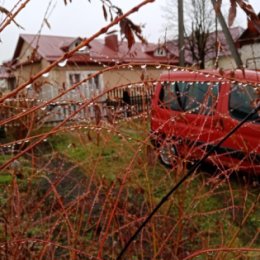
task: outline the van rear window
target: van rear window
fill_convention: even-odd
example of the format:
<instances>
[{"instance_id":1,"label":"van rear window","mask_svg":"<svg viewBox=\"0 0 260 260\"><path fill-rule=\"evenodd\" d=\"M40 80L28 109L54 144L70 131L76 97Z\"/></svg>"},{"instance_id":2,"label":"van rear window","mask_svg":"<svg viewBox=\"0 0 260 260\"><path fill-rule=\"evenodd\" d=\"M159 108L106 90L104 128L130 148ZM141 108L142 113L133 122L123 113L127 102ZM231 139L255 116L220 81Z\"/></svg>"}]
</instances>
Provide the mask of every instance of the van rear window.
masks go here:
<instances>
[{"instance_id":1,"label":"van rear window","mask_svg":"<svg viewBox=\"0 0 260 260\"><path fill-rule=\"evenodd\" d=\"M161 90L159 97L159 102L160 106L164 107L171 110L182 111L188 111L195 114L212 114L217 101L219 90L219 83L215 82L179 82L163 82Z\"/></svg>"},{"instance_id":2,"label":"van rear window","mask_svg":"<svg viewBox=\"0 0 260 260\"><path fill-rule=\"evenodd\" d=\"M229 109L231 116L239 120L243 120L257 105L258 102L260 102L260 86L256 86L248 85L245 86L240 84L233 84L231 90L229 98ZM256 120L257 123L260 123L260 116L259 112L255 114L248 120L253 121L251 120Z\"/></svg>"}]
</instances>

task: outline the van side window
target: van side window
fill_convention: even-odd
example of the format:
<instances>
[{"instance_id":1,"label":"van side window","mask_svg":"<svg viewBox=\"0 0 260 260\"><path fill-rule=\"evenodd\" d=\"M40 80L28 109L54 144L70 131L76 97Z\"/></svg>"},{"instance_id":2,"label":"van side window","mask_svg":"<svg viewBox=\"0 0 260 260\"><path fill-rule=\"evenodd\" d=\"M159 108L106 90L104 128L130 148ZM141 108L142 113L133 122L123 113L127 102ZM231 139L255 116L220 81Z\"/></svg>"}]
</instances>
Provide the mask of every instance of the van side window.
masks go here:
<instances>
[{"instance_id":1,"label":"van side window","mask_svg":"<svg viewBox=\"0 0 260 260\"><path fill-rule=\"evenodd\" d=\"M195 114L213 114L213 109L216 105L217 100L219 91L219 86L217 82L212 83L208 82L186 82L183 81L179 82L165 82L162 86L161 91L159 95L160 105L168 109L179 111L188 111Z\"/></svg>"},{"instance_id":2,"label":"van side window","mask_svg":"<svg viewBox=\"0 0 260 260\"><path fill-rule=\"evenodd\" d=\"M186 110L188 110L192 113L197 114L213 114L215 109L219 91L219 84L215 82L195 82L192 84L190 84L188 96L188 100L186 106Z\"/></svg>"},{"instance_id":3,"label":"van side window","mask_svg":"<svg viewBox=\"0 0 260 260\"><path fill-rule=\"evenodd\" d=\"M180 111L183 111L185 107L185 101L187 93L187 87L186 83L176 82L163 82L161 90L159 96L159 105L168 109Z\"/></svg>"},{"instance_id":4,"label":"van side window","mask_svg":"<svg viewBox=\"0 0 260 260\"><path fill-rule=\"evenodd\" d=\"M259 88L260 86L256 87L255 87L251 85L242 86L244 85L233 84L231 90L229 98L229 109L231 116L239 120L243 120L256 106L257 104L260 100L260 93ZM260 115L256 113L249 119L250 121L254 120L258 123L260 123Z\"/></svg>"}]
</instances>

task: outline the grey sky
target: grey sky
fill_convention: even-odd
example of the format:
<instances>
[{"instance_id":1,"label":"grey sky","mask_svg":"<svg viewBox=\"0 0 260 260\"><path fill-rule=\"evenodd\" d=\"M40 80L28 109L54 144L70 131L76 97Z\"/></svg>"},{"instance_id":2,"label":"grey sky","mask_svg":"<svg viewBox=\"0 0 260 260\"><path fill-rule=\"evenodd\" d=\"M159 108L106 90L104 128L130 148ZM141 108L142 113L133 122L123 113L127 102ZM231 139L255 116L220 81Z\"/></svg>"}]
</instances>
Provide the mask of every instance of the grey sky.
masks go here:
<instances>
[{"instance_id":1,"label":"grey sky","mask_svg":"<svg viewBox=\"0 0 260 260\"><path fill-rule=\"evenodd\" d=\"M100 29L103 26L107 24L103 17L100 1L98 0L92 0L90 5L87 0L74 0L69 4L66 7L63 0L53 0L52 2L54 7L48 18L48 20L51 26L50 30L45 24L41 33L46 34L72 36L79 36L86 37L90 36ZM9 25L0 35L2 41L0 44L0 63L11 58L12 56L20 33L37 33L40 29L43 18L50 0L31 0L24 10L16 17L17 22L23 26L25 30L19 29L13 24ZM143 32L148 41L153 42L157 42L159 38L164 35L163 26L166 22L163 18L162 6L166 6L167 0L157 0L153 3L148 4L138 11L139 12L131 16L134 22L138 24L146 24ZM140 0L112 0L112 2L122 8L124 12L142 1ZM17 1L18 0L0 0L0 6L3 6L10 10ZM246 18L244 13L238 12L236 23L244 27L246 24ZM260 0L249 0L256 12L260 11ZM0 23L4 16L0 13Z\"/></svg>"}]
</instances>

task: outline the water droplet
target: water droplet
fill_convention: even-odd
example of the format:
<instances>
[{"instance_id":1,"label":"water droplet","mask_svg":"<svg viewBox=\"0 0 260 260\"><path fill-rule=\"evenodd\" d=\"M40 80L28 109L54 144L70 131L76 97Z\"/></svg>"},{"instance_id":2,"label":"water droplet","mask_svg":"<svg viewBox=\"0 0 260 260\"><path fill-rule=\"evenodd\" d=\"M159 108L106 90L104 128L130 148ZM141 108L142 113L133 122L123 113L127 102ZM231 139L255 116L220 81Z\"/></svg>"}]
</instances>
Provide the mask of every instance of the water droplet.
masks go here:
<instances>
[{"instance_id":1,"label":"water droplet","mask_svg":"<svg viewBox=\"0 0 260 260\"><path fill-rule=\"evenodd\" d=\"M161 67L161 65L157 65L156 68L156 69L160 69Z\"/></svg>"},{"instance_id":2,"label":"water droplet","mask_svg":"<svg viewBox=\"0 0 260 260\"><path fill-rule=\"evenodd\" d=\"M61 67L65 67L67 63L68 60L66 59L58 63L58 66Z\"/></svg>"},{"instance_id":3,"label":"water droplet","mask_svg":"<svg viewBox=\"0 0 260 260\"><path fill-rule=\"evenodd\" d=\"M145 69L146 68L146 64L140 66L142 67L140 68Z\"/></svg>"},{"instance_id":4,"label":"water droplet","mask_svg":"<svg viewBox=\"0 0 260 260\"><path fill-rule=\"evenodd\" d=\"M78 51L81 52L85 51L87 47L85 46L81 47Z\"/></svg>"},{"instance_id":5,"label":"water droplet","mask_svg":"<svg viewBox=\"0 0 260 260\"><path fill-rule=\"evenodd\" d=\"M26 86L26 89L29 89L33 86L30 84Z\"/></svg>"},{"instance_id":6,"label":"water droplet","mask_svg":"<svg viewBox=\"0 0 260 260\"><path fill-rule=\"evenodd\" d=\"M43 74L42 73L42 77L47 78L49 76L49 72L47 72Z\"/></svg>"}]
</instances>

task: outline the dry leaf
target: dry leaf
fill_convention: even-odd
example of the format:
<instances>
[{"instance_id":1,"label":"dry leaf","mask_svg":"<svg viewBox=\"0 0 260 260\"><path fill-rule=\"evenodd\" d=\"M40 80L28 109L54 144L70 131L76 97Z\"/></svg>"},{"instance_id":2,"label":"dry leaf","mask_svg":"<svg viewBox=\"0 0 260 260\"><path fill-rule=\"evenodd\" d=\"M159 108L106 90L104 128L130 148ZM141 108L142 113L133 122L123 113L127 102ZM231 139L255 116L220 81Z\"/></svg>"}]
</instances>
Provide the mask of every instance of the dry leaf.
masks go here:
<instances>
[{"instance_id":1,"label":"dry leaf","mask_svg":"<svg viewBox=\"0 0 260 260\"><path fill-rule=\"evenodd\" d=\"M255 12L252 6L248 3L242 0L236 0L236 1L243 10L251 20L253 23L258 32L260 33L260 19L256 13Z\"/></svg>"},{"instance_id":2,"label":"dry leaf","mask_svg":"<svg viewBox=\"0 0 260 260\"><path fill-rule=\"evenodd\" d=\"M103 11L103 15L106 21L107 21L107 13L105 5L103 3L102 7Z\"/></svg>"},{"instance_id":3,"label":"dry leaf","mask_svg":"<svg viewBox=\"0 0 260 260\"><path fill-rule=\"evenodd\" d=\"M236 0L230 0L230 4L231 4L229 11L228 20L228 25L229 27L232 26L233 23L235 19L236 15Z\"/></svg>"},{"instance_id":4,"label":"dry leaf","mask_svg":"<svg viewBox=\"0 0 260 260\"><path fill-rule=\"evenodd\" d=\"M145 77L145 76L143 71L140 77L141 81L144 81Z\"/></svg>"},{"instance_id":5,"label":"dry leaf","mask_svg":"<svg viewBox=\"0 0 260 260\"><path fill-rule=\"evenodd\" d=\"M125 18L120 21L120 25L121 33L122 34L126 37L128 44L128 48L131 49L131 48L135 42L134 35L130 26L129 20Z\"/></svg>"},{"instance_id":6,"label":"dry leaf","mask_svg":"<svg viewBox=\"0 0 260 260\"><path fill-rule=\"evenodd\" d=\"M101 121L101 111L100 107L96 104L94 105L95 117L96 121L96 125L100 125L99 124Z\"/></svg>"},{"instance_id":7,"label":"dry leaf","mask_svg":"<svg viewBox=\"0 0 260 260\"><path fill-rule=\"evenodd\" d=\"M8 16L12 15L11 14L7 9L1 6L0 7L0 12L1 12L7 15Z\"/></svg>"},{"instance_id":8,"label":"dry leaf","mask_svg":"<svg viewBox=\"0 0 260 260\"><path fill-rule=\"evenodd\" d=\"M64 0L64 4L67 5L67 0ZM69 0L70 4L72 1L73 0Z\"/></svg>"},{"instance_id":9,"label":"dry leaf","mask_svg":"<svg viewBox=\"0 0 260 260\"><path fill-rule=\"evenodd\" d=\"M219 13L221 9L222 1L223 0L216 0L214 8L215 8L216 13Z\"/></svg>"},{"instance_id":10,"label":"dry leaf","mask_svg":"<svg viewBox=\"0 0 260 260\"><path fill-rule=\"evenodd\" d=\"M5 8L1 6L0 7L0 12L6 14L16 25L18 27L22 29L25 29L15 21L12 17L12 13L10 12Z\"/></svg>"},{"instance_id":11,"label":"dry leaf","mask_svg":"<svg viewBox=\"0 0 260 260\"><path fill-rule=\"evenodd\" d=\"M51 25L50 24L46 18L44 18L44 23L46 24L49 29L51 29Z\"/></svg>"}]
</instances>

